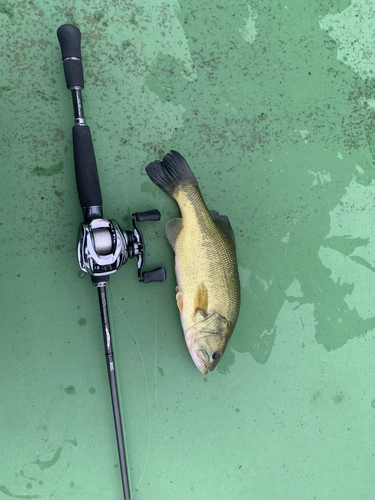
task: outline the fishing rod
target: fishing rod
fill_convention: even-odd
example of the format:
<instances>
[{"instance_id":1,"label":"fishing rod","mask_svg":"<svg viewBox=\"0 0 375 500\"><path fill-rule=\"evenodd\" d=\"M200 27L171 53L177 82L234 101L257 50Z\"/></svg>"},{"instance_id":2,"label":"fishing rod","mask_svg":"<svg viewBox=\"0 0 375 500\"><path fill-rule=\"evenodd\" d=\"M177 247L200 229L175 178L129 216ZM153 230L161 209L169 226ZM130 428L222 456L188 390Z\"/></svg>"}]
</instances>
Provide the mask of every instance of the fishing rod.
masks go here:
<instances>
[{"instance_id":1,"label":"fishing rod","mask_svg":"<svg viewBox=\"0 0 375 500\"><path fill-rule=\"evenodd\" d=\"M81 34L77 26L66 24L58 28L57 35L61 48L66 84L72 95L75 120L73 128L73 143L75 172L78 195L84 218L79 228L77 252L78 262L82 271L89 274L94 285L98 291L105 350L117 441L124 498L130 500L131 496L128 476L120 408L116 378L114 358L107 303L106 290L110 276L115 273L130 259L136 257L139 281L146 283L166 280L165 268L160 268L150 271L144 271L145 257L145 246L143 236L137 223L148 221L160 221L160 212L156 210L132 214L133 230L122 230L115 220L103 218L102 199L98 173L90 130L85 122L82 101L81 92L84 87L83 68L81 58Z\"/></svg>"}]
</instances>

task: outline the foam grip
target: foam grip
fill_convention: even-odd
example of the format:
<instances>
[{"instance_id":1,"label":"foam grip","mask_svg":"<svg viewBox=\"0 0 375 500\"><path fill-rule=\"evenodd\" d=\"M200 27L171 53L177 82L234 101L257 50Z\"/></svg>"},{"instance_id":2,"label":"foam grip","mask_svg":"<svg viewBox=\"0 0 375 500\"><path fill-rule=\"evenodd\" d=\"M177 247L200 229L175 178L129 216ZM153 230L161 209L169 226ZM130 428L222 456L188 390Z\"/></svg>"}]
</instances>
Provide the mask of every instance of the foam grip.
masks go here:
<instances>
[{"instance_id":1,"label":"foam grip","mask_svg":"<svg viewBox=\"0 0 375 500\"><path fill-rule=\"evenodd\" d=\"M102 206L102 200L99 179L90 129L87 125L77 125L73 127L73 142L76 179L78 194L82 209L93 206Z\"/></svg>"}]
</instances>

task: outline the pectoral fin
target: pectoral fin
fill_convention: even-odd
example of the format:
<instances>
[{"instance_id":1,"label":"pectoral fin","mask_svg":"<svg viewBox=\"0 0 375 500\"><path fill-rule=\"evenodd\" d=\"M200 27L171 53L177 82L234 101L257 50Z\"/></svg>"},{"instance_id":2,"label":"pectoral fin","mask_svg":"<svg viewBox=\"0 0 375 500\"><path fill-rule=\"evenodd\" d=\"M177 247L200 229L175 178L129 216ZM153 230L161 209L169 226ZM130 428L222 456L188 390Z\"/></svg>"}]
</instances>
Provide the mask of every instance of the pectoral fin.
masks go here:
<instances>
[{"instance_id":1,"label":"pectoral fin","mask_svg":"<svg viewBox=\"0 0 375 500\"><path fill-rule=\"evenodd\" d=\"M181 314L183 310L183 294L180 292L179 291L178 287L176 287L176 292L177 292L176 296L176 300L178 308L180 312Z\"/></svg>"},{"instance_id":2,"label":"pectoral fin","mask_svg":"<svg viewBox=\"0 0 375 500\"><path fill-rule=\"evenodd\" d=\"M207 314L208 306L208 291L206 286L203 282L198 285L195 296L194 301L194 315L198 315L199 314L203 316L204 318Z\"/></svg>"}]
</instances>

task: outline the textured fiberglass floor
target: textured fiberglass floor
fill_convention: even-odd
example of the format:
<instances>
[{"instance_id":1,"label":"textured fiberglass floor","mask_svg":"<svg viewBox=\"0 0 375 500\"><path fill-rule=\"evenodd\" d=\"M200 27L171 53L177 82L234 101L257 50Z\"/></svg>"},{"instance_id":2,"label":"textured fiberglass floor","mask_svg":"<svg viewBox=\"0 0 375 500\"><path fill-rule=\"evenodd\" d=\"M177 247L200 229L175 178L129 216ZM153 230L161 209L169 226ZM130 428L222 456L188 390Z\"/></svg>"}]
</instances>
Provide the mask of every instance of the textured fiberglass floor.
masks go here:
<instances>
[{"instance_id":1,"label":"textured fiberglass floor","mask_svg":"<svg viewBox=\"0 0 375 500\"><path fill-rule=\"evenodd\" d=\"M0 377L0 498L104 500L121 498L121 486L96 291L78 270L75 253L76 232L82 217L75 189L71 134L73 115L70 93L66 90L56 30L63 23L74 23L81 29L85 76L84 109L93 136L102 187L105 215L129 228L131 212L159 208L163 221L144 225L149 267L166 266L167 282L140 285L133 261L112 278L108 289L133 500L215 500L219 498L266 500L345 500L373 498L375 399L374 377L375 281L374 79L375 75L373 25L374 1L275 1L204 2L195 0L33 1L1 0L0 5L0 110L2 287ZM193 364L185 346L175 303L173 253L164 235L164 223L179 214L175 204L147 178L144 166L173 148L181 152L193 168L208 206L228 215L236 235L242 297L240 318L226 354L216 370L203 377Z\"/></svg>"}]
</instances>

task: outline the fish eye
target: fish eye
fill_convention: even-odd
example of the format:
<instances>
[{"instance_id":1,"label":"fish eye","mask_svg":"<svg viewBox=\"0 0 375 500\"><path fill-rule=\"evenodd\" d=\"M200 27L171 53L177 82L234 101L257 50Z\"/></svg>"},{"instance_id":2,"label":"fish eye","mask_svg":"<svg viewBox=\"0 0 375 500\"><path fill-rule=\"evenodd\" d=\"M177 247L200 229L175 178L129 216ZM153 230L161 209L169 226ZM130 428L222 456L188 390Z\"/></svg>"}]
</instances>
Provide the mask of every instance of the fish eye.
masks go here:
<instances>
[{"instance_id":1,"label":"fish eye","mask_svg":"<svg viewBox=\"0 0 375 500\"><path fill-rule=\"evenodd\" d=\"M222 355L222 352L221 351L217 351L213 353L212 357L213 361L214 359L215 361L220 359Z\"/></svg>"}]
</instances>

